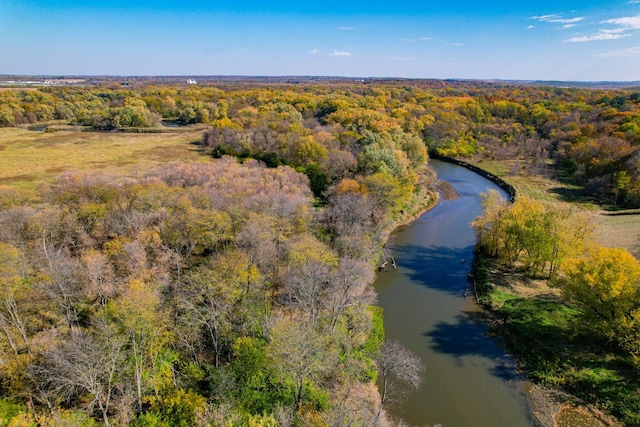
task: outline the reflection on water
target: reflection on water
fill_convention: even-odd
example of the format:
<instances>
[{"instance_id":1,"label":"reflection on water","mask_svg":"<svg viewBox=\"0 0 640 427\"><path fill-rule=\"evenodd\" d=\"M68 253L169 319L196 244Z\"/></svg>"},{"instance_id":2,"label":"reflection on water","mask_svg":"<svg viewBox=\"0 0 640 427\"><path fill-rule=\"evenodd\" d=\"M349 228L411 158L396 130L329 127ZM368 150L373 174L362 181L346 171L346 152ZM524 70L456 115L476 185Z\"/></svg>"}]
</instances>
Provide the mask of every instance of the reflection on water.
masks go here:
<instances>
[{"instance_id":1,"label":"reflection on water","mask_svg":"<svg viewBox=\"0 0 640 427\"><path fill-rule=\"evenodd\" d=\"M488 427L505 426L509 427L532 426L524 393L522 379L517 375L513 361L493 338L487 336L487 328L482 312L471 297L464 297L476 235L469 224L481 211L479 194L497 186L478 175L459 166L431 160L431 165L437 170L439 178L451 183L461 195L457 200L444 201L410 225L397 231L391 240L398 266L396 270L380 273L376 281L379 303L384 309L385 330L388 338L395 339L421 357L425 368L425 377L421 389L409 395L406 400L388 408L392 416L399 417L411 425L423 426L440 424L444 427Z\"/></svg>"}]
</instances>

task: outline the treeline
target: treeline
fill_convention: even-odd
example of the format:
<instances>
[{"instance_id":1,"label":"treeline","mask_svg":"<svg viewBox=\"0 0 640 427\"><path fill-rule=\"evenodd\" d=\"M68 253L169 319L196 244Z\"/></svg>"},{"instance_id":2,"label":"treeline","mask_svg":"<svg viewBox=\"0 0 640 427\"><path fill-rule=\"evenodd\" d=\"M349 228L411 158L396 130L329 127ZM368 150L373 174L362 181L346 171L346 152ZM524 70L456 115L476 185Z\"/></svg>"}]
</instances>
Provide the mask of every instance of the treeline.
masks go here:
<instances>
[{"instance_id":1,"label":"treeline","mask_svg":"<svg viewBox=\"0 0 640 427\"><path fill-rule=\"evenodd\" d=\"M284 426L373 425L382 403L375 387L378 364L395 380L395 355L380 349L384 335L380 310L373 307L374 262L394 211L367 180L345 179L329 190L324 208L315 208L307 177L288 167L268 168L252 159L241 164L229 157L202 164L172 163L135 178L116 177L98 173L66 172L43 190L39 203L23 203L15 190L4 188L0 195L0 389L5 400L0 400L0 416L11 425L93 425L96 419L105 425L163 426L220 425Z\"/></svg>"},{"instance_id":2,"label":"treeline","mask_svg":"<svg viewBox=\"0 0 640 427\"><path fill-rule=\"evenodd\" d=\"M522 196L517 197L513 203L509 203L501 194L491 189L483 198L483 214L471 222L476 232L478 247L489 256L502 260L510 266L523 265L532 277L542 276L550 278L558 274L558 267L572 257L580 255L592 244L592 234L594 227L586 214L577 212L573 208L556 205L546 205L536 200Z\"/></svg>"},{"instance_id":3,"label":"treeline","mask_svg":"<svg viewBox=\"0 0 640 427\"><path fill-rule=\"evenodd\" d=\"M432 150L444 155L459 157L480 156L493 159L520 159L513 168L524 166L532 173L546 171L550 160L556 165L555 174L585 187L588 193L607 203L625 206L640 207L640 90L600 90L459 82L408 81L364 84L333 83L323 84L304 83L299 85L244 83L200 87L137 85L121 87L116 84L84 88L46 88L28 91L12 90L0 92L0 127L54 120L101 129L143 128L157 126L163 118L183 124L210 123L214 128L202 142L216 155L229 154L258 158L269 164L285 164L304 169L317 195L336 179L335 165L340 164L340 169L361 167L369 161L384 162L399 176L403 163L421 158L419 153L412 154L413 147L399 147L398 138L411 145L421 139ZM407 154L406 160L392 151L399 148Z\"/></svg>"}]
</instances>

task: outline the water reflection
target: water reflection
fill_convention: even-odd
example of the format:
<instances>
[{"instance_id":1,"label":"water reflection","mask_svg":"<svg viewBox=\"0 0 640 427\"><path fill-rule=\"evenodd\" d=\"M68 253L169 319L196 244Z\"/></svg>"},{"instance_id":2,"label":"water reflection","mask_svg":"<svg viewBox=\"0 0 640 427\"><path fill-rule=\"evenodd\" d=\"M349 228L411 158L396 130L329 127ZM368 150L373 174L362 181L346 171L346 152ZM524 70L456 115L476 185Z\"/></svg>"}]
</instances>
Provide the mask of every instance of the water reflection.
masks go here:
<instances>
[{"instance_id":1,"label":"water reflection","mask_svg":"<svg viewBox=\"0 0 640 427\"><path fill-rule=\"evenodd\" d=\"M390 407L390 412L411 425L441 425L445 427L491 427L500 426L517 427L532 426L520 379L511 360L495 339L487 335L487 325L482 312L472 297L464 297L472 258L475 235L469 224L481 211L479 193L497 187L478 175L459 166L433 161L438 172L439 178L450 182L461 195L458 199L443 202L411 224L397 231L391 239L398 268L379 274L376 283L379 304L384 308L385 330L387 337L398 340L421 358L425 367L425 378L421 389L408 395L407 400Z\"/></svg>"}]
</instances>

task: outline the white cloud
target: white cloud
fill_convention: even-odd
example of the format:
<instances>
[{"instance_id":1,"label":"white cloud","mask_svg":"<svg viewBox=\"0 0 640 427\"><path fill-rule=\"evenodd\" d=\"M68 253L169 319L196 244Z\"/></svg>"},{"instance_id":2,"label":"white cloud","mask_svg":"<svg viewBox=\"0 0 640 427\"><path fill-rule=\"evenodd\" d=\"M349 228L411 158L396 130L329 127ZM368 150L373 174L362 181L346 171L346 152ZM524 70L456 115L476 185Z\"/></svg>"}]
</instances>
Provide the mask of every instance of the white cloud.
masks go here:
<instances>
[{"instance_id":1,"label":"white cloud","mask_svg":"<svg viewBox=\"0 0 640 427\"><path fill-rule=\"evenodd\" d=\"M352 55L352 53L347 51L341 51L333 50L335 51L331 53L330 56L335 57L351 57Z\"/></svg>"},{"instance_id":2,"label":"white cloud","mask_svg":"<svg viewBox=\"0 0 640 427\"><path fill-rule=\"evenodd\" d=\"M596 41L613 40L618 39L629 36L629 34L624 34L609 32L605 30L601 30L601 31L595 34L587 36L577 37L565 40L566 42L570 42L574 43Z\"/></svg>"},{"instance_id":3,"label":"white cloud","mask_svg":"<svg viewBox=\"0 0 640 427\"><path fill-rule=\"evenodd\" d=\"M350 31L354 30L354 27L346 26L344 27L339 27L338 30L345 31Z\"/></svg>"},{"instance_id":4,"label":"white cloud","mask_svg":"<svg viewBox=\"0 0 640 427\"><path fill-rule=\"evenodd\" d=\"M614 24L629 29L633 29L640 30L640 15L630 17L625 17L607 20L600 23Z\"/></svg>"},{"instance_id":5,"label":"white cloud","mask_svg":"<svg viewBox=\"0 0 640 427\"><path fill-rule=\"evenodd\" d=\"M435 39L434 37L420 37L416 38L410 38L412 39L407 38L401 39L401 41L407 43L411 43L422 42L431 41Z\"/></svg>"},{"instance_id":6,"label":"white cloud","mask_svg":"<svg viewBox=\"0 0 640 427\"><path fill-rule=\"evenodd\" d=\"M530 25L526 28L528 29L532 29L536 27L534 25Z\"/></svg>"},{"instance_id":7,"label":"white cloud","mask_svg":"<svg viewBox=\"0 0 640 427\"><path fill-rule=\"evenodd\" d=\"M640 46L636 46L638 47L633 47L621 50L612 51L603 53L595 55L601 57L606 57L629 58L633 58L640 57Z\"/></svg>"},{"instance_id":8,"label":"white cloud","mask_svg":"<svg viewBox=\"0 0 640 427\"><path fill-rule=\"evenodd\" d=\"M309 50L308 54L316 54L320 53L320 50L316 49L314 49L310 51Z\"/></svg>"},{"instance_id":9,"label":"white cloud","mask_svg":"<svg viewBox=\"0 0 640 427\"><path fill-rule=\"evenodd\" d=\"M533 16L529 18L543 22L555 23L564 24L575 24L584 20L586 17L563 18L561 14L549 14L551 15Z\"/></svg>"},{"instance_id":10,"label":"white cloud","mask_svg":"<svg viewBox=\"0 0 640 427\"><path fill-rule=\"evenodd\" d=\"M617 25L619 28L609 29L601 29L597 32L590 35L572 38L564 41L571 42L587 42L591 41L614 40L629 36L628 32L631 31L640 30L640 15L637 16L625 17L606 20L599 22L602 24L610 24Z\"/></svg>"},{"instance_id":11,"label":"white cloud","mask_svg":"<svg viewBox=\"0 0 640 427\"><path fill-rule=\"evenodd\" d=\"M627 4L640 4L640 0L631 0L627 2L629 3Z\"/></svg>"},{"instance_id":12,"label":"white cloud","mask_svg":"<svg viewBox=\"0 0 640 427\"><path fill-rule=\"evenodd\" d=\"M563 29L567 29L572 28L577 26L577 24L566 24L562 26Z\"/></svg>"},{"instance_id":13,"label":"white cloud","mask_svg":"<svg viewBox=\"0 0 640 427\"><path fill-rule=\"evenodd\" d=\"M532 16L528 19L532 19L542 21L547 21L550 19L555 19L560 18L561 15L557 14L550 14L548 15Z\"/></svg>"},{"instance_id":14,"label":"white cloud","mask_svg":"<svg viewBox=\"0 0 640 427\"><path fill-rule=\"evenodd\" d=\"M561 19L551 19L546 22L548 22L566 24L574 24L582 21L586 18L582 17L575 17L577 18Z\"/></svg>"}]
</instances>

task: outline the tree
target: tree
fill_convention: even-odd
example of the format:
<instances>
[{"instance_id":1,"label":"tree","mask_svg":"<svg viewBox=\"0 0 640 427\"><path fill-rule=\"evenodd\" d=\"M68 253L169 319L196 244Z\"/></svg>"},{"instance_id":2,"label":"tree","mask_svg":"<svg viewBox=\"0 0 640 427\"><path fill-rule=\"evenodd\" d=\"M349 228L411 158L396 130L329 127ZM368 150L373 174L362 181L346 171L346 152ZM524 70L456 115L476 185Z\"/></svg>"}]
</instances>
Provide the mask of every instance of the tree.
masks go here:
<instances>
[{"instance_id":1,"label":"tree","mask_svg":"<svg viewBox=\"0 0 640 427\"><path fill-rule=\"evenodd\" d=\"M299 312L303 314L305 319L314 327L325 304L331 284L331 266L322 260L310 258L295 264L289 270L285 278L285 287L288 299L287 304L292 310L292 312Z\"/></svg>"},{"instance_id":2,"label":"tree","mask_svg":"<svg viewBox=\"0 0 640 427\"><path fill-rule=\"evenodd\" d=\"M640 262L624 249L597 247L584 256L567 260L563 266L561 275L554 281L567 295L579 304L583 311L583 320L600 335L612 341L625 344L629 330L635 330L635 337L640 333L640 325L637 316L640 311ZM640 355L640 346L636 340L634 352Z\"/></svg>"},{"instance_id":3,"label":"tree","mask_svg":"<svg viewBox=\"0 0 640 427\"><path fill-rule=\"evenodd\" d=\"M422 375L423 369L420 359L396 341L385 340L381 346L377 359L378 366L382 391L381 390L380 403L376 418L376 425L379 425L380 419L384 405L389 402L401 398L407 387L415 389L419 388L422 382Z\"/></svg>"},{"instance_id":4,"label":"tree","mask_svg":"<svg viewBox=\"0 0 640 427\"><path fill-rule=\"evenodd\" d=\"M79 327L79 318L78 307L80 300L81 292L81 288L79 269L79 264L69 253L65 248L58 248L50 247L43 241L43 260L41 268L41 272L37 277L37 282L45 292L56 304L65 320L67 325L72 332L76 332Z\"/></svg>"},{"instance_id":5,"label":"tree","mask_svg":"<svg viewBox=\"0 0 640 427\"><path fill-rule=\"evenodd\" d=\"M81 255L82 265L84 272L89 279L84 291L89 299L104 307L111 298L114 297L118 290L114 271L112 266L109 262L108 257L102 253L94 249L89 249Z\"/></svg>"},{"instance_id":6,"label":"tree","mask_svg":"<svg viewBox=\"0 0 640 427\"><path fill-rule=\"evenodd\" d=\"M305 386L310 386L321 379L334 368L337 361L337 353L331 344L331 336L320 334L301 323L287 320L281 320L269 329L269 341L266 350L270 363L275 375L283 385L291 384L294 390L295 402L299 407L306 395Z\"/></svg>"},{"instance_id":7,"label":"tree","mask_svg":"<svg viewBox=\"0 0 640 427\"><path fill-rule=\"evenodd\" d=\"M507 200L496 190L489 189L488 193L481 193L482 201L483 214L478 217L471 223L475 230L478 244L488 252L492 256L498 256L501 247L500 242L500 236L502 229L502 223L504 215L508 208Z\"/></svg>"},{"instance_id":8,"label":"tree","mask_svg":"<svg viewBox=\"0 0 640 427\"><path fill-rule=\"evenodd\" d=\"M18 306L18 302L29 290L28 284L23 280L24 274L23 260L22 259L23 255L20 250L9 244L0 242L0 326L5 338L17 358L22 349L26 349L30 356L29 340L24 315ZM19 347L18 340L23 343Z\"/></svg>"},{"instance_id":9,"label":"tree","mask_svg":"<svg viewBox=\"0 0 640 427\"><path fill-rule=\"evenodd\" d=\"M97 404L106 427L110 426L109 413L121 370L122 366L122 343L110 331L96 337L86 334L74 334L52 349L46 352L41 360L31 365L31 372L35 381L40 383L39 386L45 389L49 400L60 400L67 403L74 403L79 400L86 399L89 414Z\"/></svg>"},{"instance_id":10,"label":"tree","mask_svg":"<svg viewBox=\"0 0 640 427\"><path fill-rule=\"evenodd\" d=\"M365 304L370 305L375 302L375 293L371 286L375 277L370 263L355 259L349 258L341 258L337 268L330 279L331 283L327 293L329 294L325 304L330 315L330 325L332 330L335 330L338 321L343 312L349 308L359 304Z\"/></svg>"},{"instance_id":11,"label":"tree","mask_svg":"<svg viewBox=\"0 0 640 427\"><path fill-rule=\"evenodd\" d=\"M248 258L239 252L227 251L212 258L210 266L205 266L193 271L183 279L182 286L177 296L180 321L192 335L191 340L201 347L202 356L213 356L213 363L216 367L220 366L221 358L228 354L230 345L238 334L238 329L250 336L259 328L267 302L263 301L262 308L254 301L264 297L263 292L256 288L262 283L258 270L249 264ZM204 342L198 343L200 336L204 337Z\"/></svg>"},{"instance_id":12,"label":"tree","mask_svg":"<svg viewBox=\"0 0 640 427\"><path fill-rule=\"evenodd\" d=\"M158 362L169 340L167 324L168 320L167 314L161 309L159 292L154 285L146 283L141 280L132 280L125 288L121 295L107 305L107 312L124 338L126 345L125 350L132 368L136 387L138 409L142 411L143 379L148 378L157 395L157 387L154 381L155 376L154 368L158 367Z\"/></svg>"}]
</instances>

